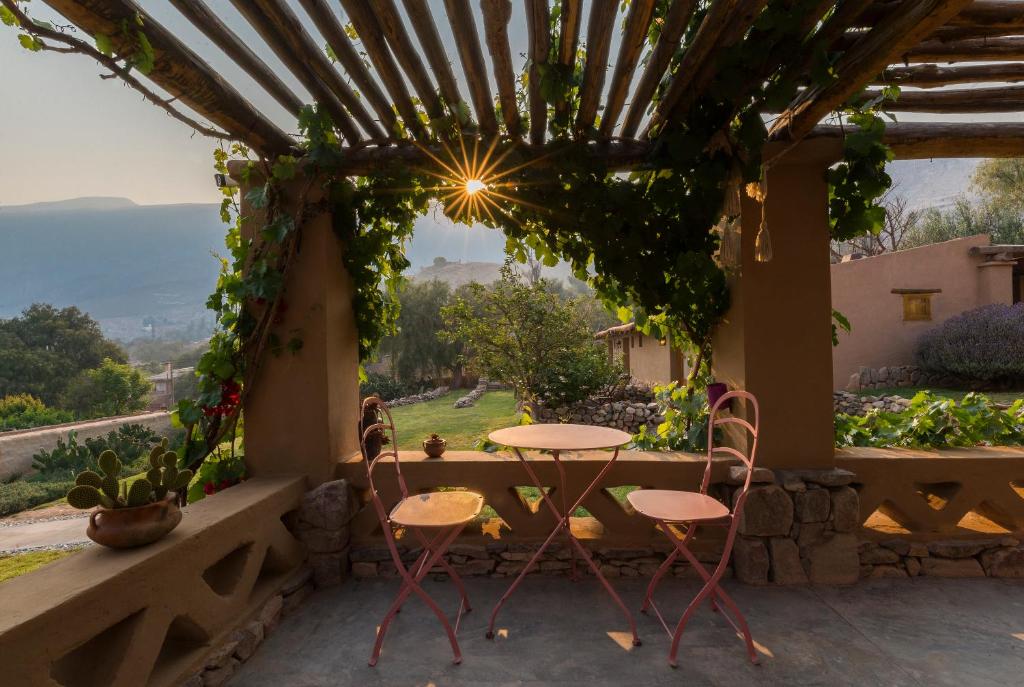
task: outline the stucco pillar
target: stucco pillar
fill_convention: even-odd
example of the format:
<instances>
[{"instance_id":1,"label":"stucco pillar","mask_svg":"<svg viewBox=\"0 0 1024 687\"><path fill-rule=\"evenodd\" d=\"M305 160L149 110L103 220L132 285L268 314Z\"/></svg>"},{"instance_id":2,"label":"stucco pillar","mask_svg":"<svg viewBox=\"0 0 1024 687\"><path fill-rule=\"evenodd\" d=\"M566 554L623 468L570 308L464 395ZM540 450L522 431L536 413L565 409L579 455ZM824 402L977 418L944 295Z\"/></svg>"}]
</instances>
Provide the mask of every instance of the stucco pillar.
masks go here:
<instances>
[{"instance_id":1,"label":"stucco pillar","mask_svg":"<svg viewBox=\"0 0 1024 687\"><path fill-rule=\"evenodd\" d=\"M743 195L741 265L731 277L732 306L713 337L713 375L733 388L747 389L757 397L762 415L757 465L775 468L831 468L834 464L830 272L825 166L824 162L775 165L768 174L767 221L773 247L773 259L763 264L754 260L754 245L761 218L761 204Z\"/></svg>"},{"instance_id":2,"label":"stucco pillar","mask_svg":"<svg viewBox=\"0 0 1024 687\"><path fill-rule=\"evenodd\" d=\"M311 216L303 225L301 243L284 287L285 312L274 330L283 344L297 336L303 344L298 352L267 353L255 379L245 381L252 386L244 407L246 465L250 475L305 474L309 488L332 478L336 460L359 450L357 430L359 397L358 382L358 343L352 308L352 285L341 261L342 247L332 231L329 211ZM287 188L288 205L293 212L304 179ZM263 222L255 216L242 224L246 233L257 232ZM252 211L243 200L243 216L249 217ZM317 201L315 189L310 202Z\"/></svg>"},{"instance_id":3,"label":"stucco pillar","mask_svg":"<svg viewBox=\"0 0 1024 687\"><path fill-rule=\"evenodd\" d=\"M984 305L1000 303L1009 305L1013 303L1013 273L1015 262L1010 260L989 260L979 264L977 269L979 305Z\"/></svg>"}]
</instances>

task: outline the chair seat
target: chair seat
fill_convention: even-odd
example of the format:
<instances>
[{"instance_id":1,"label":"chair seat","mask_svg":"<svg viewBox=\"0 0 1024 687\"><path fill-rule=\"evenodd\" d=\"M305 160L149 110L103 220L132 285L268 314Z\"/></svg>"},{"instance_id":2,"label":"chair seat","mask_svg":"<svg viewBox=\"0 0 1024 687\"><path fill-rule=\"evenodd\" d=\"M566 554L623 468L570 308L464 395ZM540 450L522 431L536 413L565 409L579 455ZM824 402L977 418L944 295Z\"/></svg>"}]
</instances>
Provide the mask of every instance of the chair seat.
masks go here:
<instances>
[{"instance_id":1,"label":"chair seat","mask_svg":"<svg viewBox=\"0 0 1024 687\"><path fill-rule=\"evenodd\" d=\"M484 501L480 494L467 491L440 491L410 496L399 502L391 512L390 519L393 523L404 526L429 528L434 527L448 527L469 522L481 512Z\"/></svg>"},{"instance_id":2,"label":"chair seat","mask_svg":"<svg viewBox=\"0 0 1024 687\"><path fill-rule=\"evenodd\" d=\"M630 492L626 497L634 509L646 517L663 521L677 523L720 520L730 515L730 510L719 501L703 494L693 492L669 490L643 489Z\"/></svg>"}]
</instances>

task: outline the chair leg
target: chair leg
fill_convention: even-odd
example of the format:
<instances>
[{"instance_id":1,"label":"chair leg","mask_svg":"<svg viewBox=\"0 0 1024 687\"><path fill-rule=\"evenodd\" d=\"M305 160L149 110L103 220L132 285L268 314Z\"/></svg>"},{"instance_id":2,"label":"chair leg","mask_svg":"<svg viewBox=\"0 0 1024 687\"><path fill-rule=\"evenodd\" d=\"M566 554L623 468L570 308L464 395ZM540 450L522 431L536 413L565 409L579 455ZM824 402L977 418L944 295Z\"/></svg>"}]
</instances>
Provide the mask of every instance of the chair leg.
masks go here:
<instances>
[{"instance_id":1,"label":"chair leg","mask_svg":"<svg viewBox=\"0 0 1024 687\"><path fill-rule=\"evenodd\" d=\"M438 562L446 572L456 587L460 595L462 608L464 612L470 612L472 608L470 603L463 583L460 577L454 569L442 555ZM418 528L413 530L421 545L425 546L427 541L426 536Z\"/></svg>"},{"instance_id":2,"label":"chair leg","mask_svg":"<svg viewBox=\"0 0 1024 687\"><path fill-rule=\"evenodd\" d=\"M453 629L443 611L422 588L419 583L429 572L461 531L465 525L460 525L453 528L445 535L439 534L430 546L424 547L424 551L417 560L420 565L415 575L411 575L396 555L396 565L404 583L379 628L369 663L371 667L377 665L385 634L393 619L410 593L415 593L436 615L446 633L453 652L455 665L461 663L462 655ZM432 544L443 538L442 543L435 549Z\"/></svg>"},{"instance_id":3,"label":"chair leg","mask_svg":"<svg viewBox=\"0 0 1024 687\"><path fill-rule=\"evenodd\" d=\"M662 578L667 572L678 556L678 551L674 551L669 554L653 576L648 586L640 611L642 613L646 613L653 601L653 595L656 588Z\"/></svg>"}]
</instances>

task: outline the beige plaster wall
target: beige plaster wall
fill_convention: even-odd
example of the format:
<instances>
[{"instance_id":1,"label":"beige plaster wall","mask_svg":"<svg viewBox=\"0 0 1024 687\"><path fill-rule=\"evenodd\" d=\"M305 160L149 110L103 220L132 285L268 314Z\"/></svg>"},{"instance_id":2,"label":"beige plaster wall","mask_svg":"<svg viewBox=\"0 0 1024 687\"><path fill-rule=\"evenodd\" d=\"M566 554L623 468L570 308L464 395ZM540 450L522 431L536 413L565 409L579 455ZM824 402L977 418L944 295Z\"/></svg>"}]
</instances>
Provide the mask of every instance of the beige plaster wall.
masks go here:
<instances>
[{"instance_id":1,"label":"beige plaster wall","mask_svg":"<svg viewBox=\"0 0 1024 687\"><path fill-rule=\"evenodd\" d=\"M916 341L925 332L952 316L986 304L1012 302L1012 264L979 267L984 258L969 256L971 247L990 245L988 235L978 235L922 247L831 265L832 306L848 318L852 327L851 333L840 332L838 346L833 349L833 377L836 388L845 388L850 376L862 366L876 368L884 366L913 364ZM903 321L903 295L892 293L892 289L942 289L931 296L932 321Z\"/></svg>"},{"instance_id":2,"label":"beige plaster wall","mask_svg":"<svg viewBox=\"0 0 1024 687\"><path fill-rule=\"evenodd\" d=\"M629 370L633 378L638 381L650 384L665 384L671 381L680 379L683 375L680 354L667 345L660 345L658 339L635 331L627 337L622 338L623 344L629 347Z\"/></svg>"}]
</instances>

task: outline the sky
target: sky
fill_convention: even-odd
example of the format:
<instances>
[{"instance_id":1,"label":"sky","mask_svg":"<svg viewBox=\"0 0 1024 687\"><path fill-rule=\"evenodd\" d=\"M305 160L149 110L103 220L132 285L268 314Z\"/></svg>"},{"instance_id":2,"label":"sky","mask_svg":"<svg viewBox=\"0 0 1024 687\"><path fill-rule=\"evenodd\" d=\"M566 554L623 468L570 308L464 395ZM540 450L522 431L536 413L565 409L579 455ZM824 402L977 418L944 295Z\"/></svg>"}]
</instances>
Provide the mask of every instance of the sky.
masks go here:
<instances>
[{"instance_id":1,"label":"sky","mask_svg":"<svg viewBox=\"0 0 1024 687\"><path fill-rule=\"evenodd\" d=\"M0 24L0 206L91 196L127 197L141 204L218 202L219 196L213 183L212 152L217 142L194 133L116 79L99 79L104 69L85 56L26 51L18 43L15 30ZM293 119L164 0L139 0L139 4L194 49L284 130L295 131ZM310 99L226 0L208 0L208 4L303 98ZM515 3L509 36L517 69L522 64L525 41L522 3ZM430 0L445 44L450 47L454 41L444 20L443 0ZM30 4L37 19L58 19L41 1ZM985 116L984 121L1021 120L1020 114ZM900 115L901 121L937 119L928 115ZM941 117L945 120L981 120L971 115ZM325 42L306 22L316 40ZM617 35L610 54L616 55Z\"/></svg>"}]
</instances>

